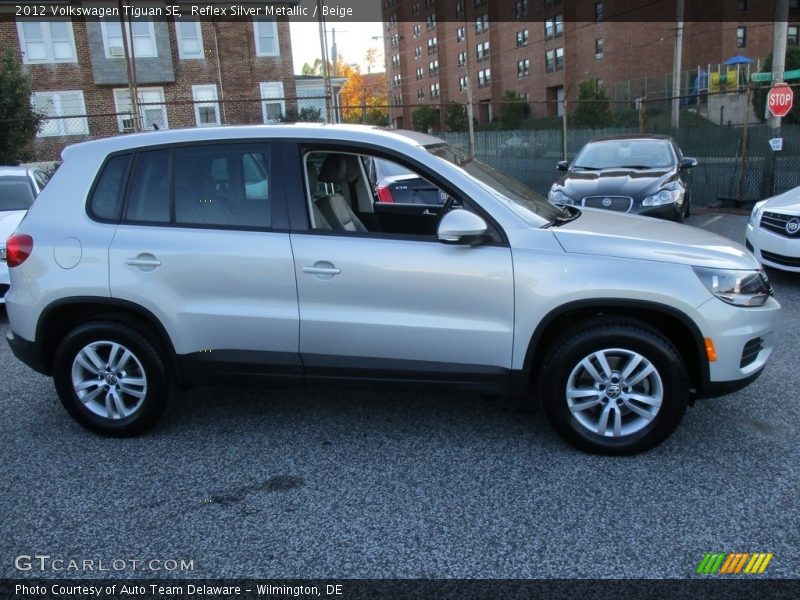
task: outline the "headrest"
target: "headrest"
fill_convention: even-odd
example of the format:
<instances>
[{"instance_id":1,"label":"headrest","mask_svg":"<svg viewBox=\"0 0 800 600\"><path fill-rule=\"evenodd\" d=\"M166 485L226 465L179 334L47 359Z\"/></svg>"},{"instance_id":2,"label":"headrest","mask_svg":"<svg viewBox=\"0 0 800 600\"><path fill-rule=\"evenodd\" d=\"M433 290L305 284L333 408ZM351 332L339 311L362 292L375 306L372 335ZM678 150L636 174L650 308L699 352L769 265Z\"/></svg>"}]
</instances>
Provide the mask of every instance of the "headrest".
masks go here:
<instances>
[{"instance_id":1,"label":"headrest","mask_svg":"<svg viewBox=\"0 0 800 600\"><path fill-rule=\"evenodd\" d=\"M347 175L347 164L344 154L333 153L328 155L319 173L319 181L334 183L344 181Z\"/></svg>"}]
</instances>

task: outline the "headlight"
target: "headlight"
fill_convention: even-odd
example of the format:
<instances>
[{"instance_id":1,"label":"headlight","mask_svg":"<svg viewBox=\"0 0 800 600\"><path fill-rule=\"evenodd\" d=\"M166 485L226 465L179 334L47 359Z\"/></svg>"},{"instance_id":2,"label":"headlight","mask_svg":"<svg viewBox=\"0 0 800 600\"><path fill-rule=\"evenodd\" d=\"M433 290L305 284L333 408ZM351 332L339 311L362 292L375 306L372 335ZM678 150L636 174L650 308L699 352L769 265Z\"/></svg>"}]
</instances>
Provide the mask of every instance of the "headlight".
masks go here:
<instances>
[{"instance_id":1,"label":"headlight","mask_svg":"<svg viewBox=\"0 0 800 600\"><path fill-rule=\"evenodd\" d=\"M765 206L767 200L763 200L756 203L755 204L751 212L749 220L749 224L754 227L758 225L760 218Z\"/></svg>"},{"instance_id":2,"label":"headlight","mask_svg":"<svg viewBox=\"0 0 800 600\"><path fill-rule=\"evenodd\" d=\"M679 205L683 204L683 199L685 192L684 187L674 183L660 190L656 194L646 197L642 202L642 206L646 207L663 205L675 203Z\"/></svg>"},{"instance_id":3,"label":"headlight","mask_svg":"<svg viewBox=\"0 0 800 600\"><path fill-rule=\"evenodd\" d=\"M731 270L701 267L693 267L694 271L700 280L711 293L720 299L730 304L738 306L755 307L763 305L772 293L772 289L763 270Z\"/></svg>"},{"instance_id":4,"label":"headlight","mask_svg":"<svg viewBox=\"0 0 800 600\"><path fill-rule=\"evenodd\" d=\"M548 195L548 201L554 204L563 204L574 205L575 203L573 199L569 197L559 190L551 190Z\"/></svg>"}]
</instances>

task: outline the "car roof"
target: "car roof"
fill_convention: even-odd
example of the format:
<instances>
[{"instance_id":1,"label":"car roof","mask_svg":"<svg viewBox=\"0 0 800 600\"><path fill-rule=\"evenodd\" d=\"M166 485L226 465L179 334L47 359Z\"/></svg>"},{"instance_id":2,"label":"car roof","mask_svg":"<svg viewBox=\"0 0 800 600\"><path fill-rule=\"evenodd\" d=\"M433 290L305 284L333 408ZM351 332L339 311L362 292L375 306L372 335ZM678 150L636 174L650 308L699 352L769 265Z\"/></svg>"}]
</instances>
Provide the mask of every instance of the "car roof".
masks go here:
<instances>
[{"instance_id":1,"label":"car roof","mask_svg":"<svg viewBox=\"0 0 800 600\"><path fill-rule=\"evenodd\" d=\"M393 130L372 126L336 124L297 124L251 125L224 126L211 128L193 128L153 131L122 135L84 142L67 147L61 155L65 158L74 152L95 151L106 154L118 151L176 143L229 140L276 139L314 139L325 141L365 142L400 149L410 146L416 147L444 143L441 139L422 133L406 130Z\"/></svg>"},{"instance_id":2,"label":"car roof","mask_svg":"<svg viewBox=\"0 0 800 600\"><path fill-rule=\"evenodd\" d=\"M591 139L590 142L633 140L651 140L672 141L672 137L668 135L658 134L622 134L624 135L605 136Z\"/></svg>"},{"instance_id":3,"label":"car roof","mask_svg":"<svg viewBox=\"0 0 800 600\"><path fill-rule=\"evenodd\" d=\"M0 166L0 177L21 176L27 176L35 170L33 167L23 166Z\"/></svg>"}]
</instances>

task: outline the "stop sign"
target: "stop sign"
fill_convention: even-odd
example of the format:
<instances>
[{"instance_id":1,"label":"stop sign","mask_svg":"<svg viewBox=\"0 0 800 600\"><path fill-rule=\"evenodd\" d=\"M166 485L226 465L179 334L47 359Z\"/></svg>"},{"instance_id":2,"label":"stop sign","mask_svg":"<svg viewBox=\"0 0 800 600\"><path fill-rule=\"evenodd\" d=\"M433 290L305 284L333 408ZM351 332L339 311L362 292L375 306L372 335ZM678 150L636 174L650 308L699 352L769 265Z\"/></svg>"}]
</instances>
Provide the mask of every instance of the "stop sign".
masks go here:
<instances>
[{"instance_id":1,"label":"stop sign","mask_svg":"<svg viewBox=\"0 0 800 600\"><path fill-rule=\"evenodd\" d=\"M793 106L793 92L787 83L777 83L768 91L767 102L768 109L773 116L778 117L782 117L786 116Z\"/></svg>"}]
</instances>

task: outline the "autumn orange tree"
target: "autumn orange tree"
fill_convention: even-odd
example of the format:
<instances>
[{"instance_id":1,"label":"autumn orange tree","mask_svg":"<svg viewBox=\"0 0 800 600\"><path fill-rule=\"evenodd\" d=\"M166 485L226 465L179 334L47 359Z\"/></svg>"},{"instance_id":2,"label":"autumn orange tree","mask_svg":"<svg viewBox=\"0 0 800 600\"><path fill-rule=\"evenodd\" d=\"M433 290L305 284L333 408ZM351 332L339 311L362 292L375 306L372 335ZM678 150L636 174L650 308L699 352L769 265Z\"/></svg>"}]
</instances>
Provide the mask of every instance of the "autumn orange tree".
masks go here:
<instances>
[{"instance_id":1,"label":"autumn orange tree","mask_svg":"<svg viewBox=\"0 0 800 600\"><path fill-rule=\"evenodd\" d=\"M340 100L342 120L349 123L360 123L376 125L388 125L388 97L385 73L372 73L362 74L360 66L347 64L340 58L337 71L338 76L343 77L347 79L340 94ZM369 66L374 62L375 54L368 51L366 59Z\"/></svg>"}]
</instances>

